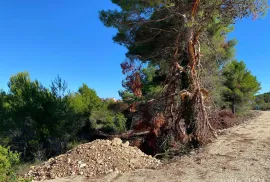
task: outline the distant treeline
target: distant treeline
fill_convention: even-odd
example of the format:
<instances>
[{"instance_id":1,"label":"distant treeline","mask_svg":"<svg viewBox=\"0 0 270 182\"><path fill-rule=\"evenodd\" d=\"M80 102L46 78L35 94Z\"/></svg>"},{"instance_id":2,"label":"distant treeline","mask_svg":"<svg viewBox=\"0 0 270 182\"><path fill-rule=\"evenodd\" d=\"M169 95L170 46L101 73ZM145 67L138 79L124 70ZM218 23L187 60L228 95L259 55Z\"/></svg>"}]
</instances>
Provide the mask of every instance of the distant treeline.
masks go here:
<instances>
[{"instance_id":1,"label":"distant treeline","mask_svg":"<svg viewBox=\"0 0 270 182\"><path fill-rule=\"evenodd\" d=\"M270 92L262 94L256 96L254 109L259 110L270 110Z\"/></svg>"}]
</instances>

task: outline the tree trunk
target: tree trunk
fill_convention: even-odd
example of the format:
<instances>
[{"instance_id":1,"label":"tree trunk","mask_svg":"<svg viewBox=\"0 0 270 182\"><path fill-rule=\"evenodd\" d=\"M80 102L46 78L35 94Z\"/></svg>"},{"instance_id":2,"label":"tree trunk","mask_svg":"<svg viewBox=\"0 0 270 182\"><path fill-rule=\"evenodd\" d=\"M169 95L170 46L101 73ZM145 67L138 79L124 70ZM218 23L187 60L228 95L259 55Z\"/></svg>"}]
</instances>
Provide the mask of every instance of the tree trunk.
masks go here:
<instances>
[{"instance_id":1,"label":"tree trunk","mask_svg":"<svg viewBox=\"0 0 270 182\"><path fill-rule=\"evenodd\" d=\"M170 72L169 78L169 82L166 95L170 95L176 92L180 85L180 95L181 97L180 106L178 106L178 101L174 99L174 97L167 99L166 105L165 114L173 124L171 125L173 134L178 138L183 138L182 135L188 136L192 141L192 143L203 143L208 139L210 132L215 136L213 129L209 123L207 110L205 108L204 99L200 82L200 78L198 72L200 68L200 45L199 38L201 31L200 29L195 29L193 25L186 28L184 37L186 42L184 48L181 42L181 33L176 38L175 46L176 44L175 52L173 61L177 64L171 64L174 65L180 65L175 67L181 68L180 71L181 78L179 80L175 80L176 76L179 72L173 67ZM191 16L183 15L185 22L196 23L194 20L197 12L198 5L201 0L195 0L192 10ZM184 121L184 132L181 125ZM182 55L180 59L179 60L179 55Z\"/></svg>"},{"instance_id":2,"label":"tree trunk","mask_svg":"<svg viewBox=\"0 0 270 182\"><path fill-rule=\"evenodd\" d=\"M235 100L233 99L232 105L232 109L231 107L233 115L235 115L236 111L236 109Z\"/></svg>"}]
</instances>

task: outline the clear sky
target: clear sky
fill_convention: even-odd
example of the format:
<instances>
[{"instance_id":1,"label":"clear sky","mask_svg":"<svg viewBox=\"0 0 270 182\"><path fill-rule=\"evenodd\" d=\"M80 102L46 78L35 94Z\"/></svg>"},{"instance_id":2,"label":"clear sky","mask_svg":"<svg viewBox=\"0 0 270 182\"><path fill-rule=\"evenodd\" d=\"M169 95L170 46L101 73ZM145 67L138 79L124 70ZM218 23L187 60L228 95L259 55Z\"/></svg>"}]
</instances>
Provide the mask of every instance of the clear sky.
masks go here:
<instances>
[{"instance_id":1,"label":"clear sky","mask_svg":"<svg viewBox=\"0 0 270 182\"><path fill-rule=\"evenodd\" d=\"M44 0L40 1L34 0L0 0L0 88L7 89L7 83L10 76L22 71L28 71L33 79L39 80L43 85L48 86L53 79L58 75L68 82L69 87L72 91L76 91L81 84L85 83L90 87L95 89L100 97L114 97L118 98L118 90L121 89L121 82L124 77L121 72L120 64L125 58L125 48L113 43L112 37L116 32L115 30L106 28L99 20L98 15L98 11L102 9L112 9L117 8L108 0L101 0L97 1L91 0ZM237 59L245 61L248 67L257 77L262 84L262 92L270 91L270 15L263 20L245 20L237 23L235 30L230 36L238 39L237 52Z\"/></svg>"}]
</instances>

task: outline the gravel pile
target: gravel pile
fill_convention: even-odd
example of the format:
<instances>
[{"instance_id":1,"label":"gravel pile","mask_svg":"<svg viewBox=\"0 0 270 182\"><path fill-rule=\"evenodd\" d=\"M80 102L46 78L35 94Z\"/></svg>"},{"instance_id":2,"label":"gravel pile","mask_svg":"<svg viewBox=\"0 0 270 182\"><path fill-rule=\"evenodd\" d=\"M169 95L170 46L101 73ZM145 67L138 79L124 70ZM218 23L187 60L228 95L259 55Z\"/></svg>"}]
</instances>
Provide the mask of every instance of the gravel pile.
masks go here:
<instances>
[{"instance_id":1,"label":"gravel pile","mask_svg":"<svg viewBox=\"0 0 270 182\"><path fill-rule=\"evenodd\" d=\"M39 166L33 166L29 172L24 177L31 177L35 180L39 181L40 180L52 179L70 176L80 175L88 177L98 176L103 174L107 174L113 172L118 172L120 173L136 169L149 168L154 168L159 167L160 161L156 159L141 152L138 148L129 146L128 142L122 144L122 139L116 138L111 141L107 140L96 140L90 143L80 145L72 150L69 151L65 154L50 159L46 162Z\"/></svg>"}]
</instances>

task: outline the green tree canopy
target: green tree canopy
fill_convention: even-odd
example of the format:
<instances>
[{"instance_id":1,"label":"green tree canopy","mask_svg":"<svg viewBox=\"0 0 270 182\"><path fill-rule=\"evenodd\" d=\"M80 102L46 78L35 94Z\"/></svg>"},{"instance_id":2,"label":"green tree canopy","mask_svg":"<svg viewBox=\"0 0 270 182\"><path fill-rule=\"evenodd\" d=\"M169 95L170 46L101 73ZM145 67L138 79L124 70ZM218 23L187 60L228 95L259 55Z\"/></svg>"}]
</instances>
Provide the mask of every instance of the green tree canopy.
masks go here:
<instances>
[{"instance_id":1,"label":"green tree canopy","mask_svg":"<svg viewBox=\"0 0 270 182\"><path fill-rule=\"evenodd\" d=\"M244 62L242 61L238 62L235 60L225 66L222 72L222 74L224 77L224 83L225 89L223 93L224 101L229 102L233 113L237 112L242 107L238 107L241 106L245 105L247 106L251 106L251 102L255 99L255 95L260 89L260 84L257 80L255 76L252 75L250 71L248 71Z\"/></svg>"},{"instance_id":2,"label":"green tree canopy","mask_svg":"<svg viewBox=\"0 0 270 182\"><path fill-rule=\"evenodd\" d=\"M50 89L46 88L40 83L37 80L33 81L30 79L30 75L26 72L22 72L11 77L8 85L9 89L8 93L2 93L0 98L2 110L1 111L1 117L0 134L1 138L9 138L9 143L12 149L14 149L22 153L23 159L30 160L35 157L39 159L45 159L50 152L60 151L52 146L56 143L66 142L76 131L76 128L72 127L75 125L69 119L72 114L67 104L67 95L59 95L64 86L58 77L53 83ZM38 153L44 155L42 156L36 156Z\"/></svg>"},{"instance_id":3,"label":"green tree canopy","mask_svg":"<svg viewBox=\"0 0 270 182\"><path fill-rule=\"evenodd\" d=\"M126 126L126 119L122 113L117 110L113 109L112 105L119 105L112 99L103 100L98 97L96 91L90 88L85 83L80 87L76 93L69 93L66 82L58 76L53 80L48 88L44 87L41 83L36 80L31 80L29 73L25 72L21 72L11 77L8 83L9 90L6 92L0 90L0 145L9 146L13 150L20 152L21 156L24 161L32 161L33 159L44 160L52 156L65 152L69 142L87 139L92 140L95 136L90 133L94 130L102 130L108 132L120 132L125 130Z\"/></svg>"},{"instance_id":4,"label":"green tree canopy","mask_svg":"<svg viewBox=\"0 0 270 182\"><path fill-rule=\"evenodd\" d=\"M102 101L97 95L96 91L90 88L85 84L84 84L77 90L79 91L75 93L70 95L69 100L70 106L73 108L76 113L85 115L88 117L89 117L92 111L95 110L99 109L103 106Z\"/></svg>"}]
</instances>

